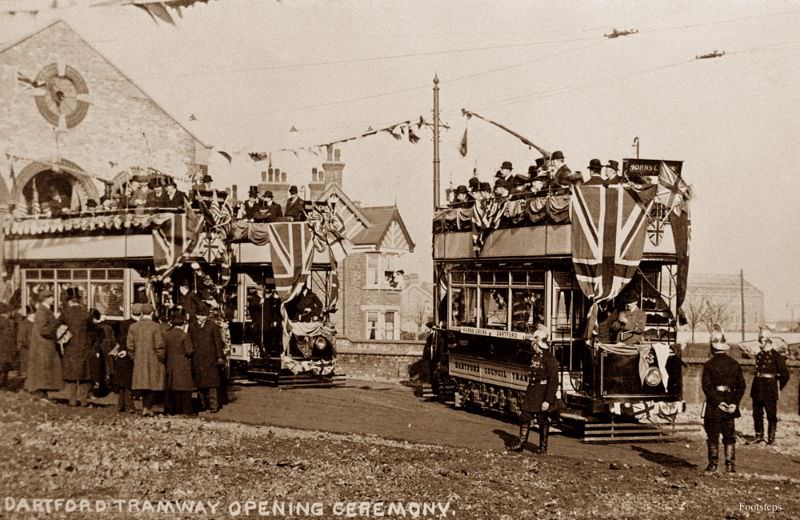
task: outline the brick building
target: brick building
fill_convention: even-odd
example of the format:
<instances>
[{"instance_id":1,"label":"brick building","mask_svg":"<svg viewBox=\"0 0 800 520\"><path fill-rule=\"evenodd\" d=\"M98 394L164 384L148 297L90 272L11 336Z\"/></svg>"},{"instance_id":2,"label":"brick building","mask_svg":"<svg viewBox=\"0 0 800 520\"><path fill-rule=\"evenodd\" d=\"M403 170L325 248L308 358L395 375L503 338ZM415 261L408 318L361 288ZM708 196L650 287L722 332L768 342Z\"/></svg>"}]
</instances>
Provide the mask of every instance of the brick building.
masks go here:
<instances>
[{"instance_id":1,"label":"brick building","mask_svg":"<svg viewBox=\"0 0 800 520\"><path fill-rule=\"evenodd\" d=\"M72 208L78 208L91 199L98 200L108 188L118 186L125 180L122 172L132 167L154 168L175 176L180 187L187 188L190 174L206 171L210 147L206 144L68 25L59 19L28 35L0 48L0 136L1 162L0 203L4 206L13 204L23 210L32 203L34 191L41 202L46 202L57 190Z\"/></svg>"}]
</instances>

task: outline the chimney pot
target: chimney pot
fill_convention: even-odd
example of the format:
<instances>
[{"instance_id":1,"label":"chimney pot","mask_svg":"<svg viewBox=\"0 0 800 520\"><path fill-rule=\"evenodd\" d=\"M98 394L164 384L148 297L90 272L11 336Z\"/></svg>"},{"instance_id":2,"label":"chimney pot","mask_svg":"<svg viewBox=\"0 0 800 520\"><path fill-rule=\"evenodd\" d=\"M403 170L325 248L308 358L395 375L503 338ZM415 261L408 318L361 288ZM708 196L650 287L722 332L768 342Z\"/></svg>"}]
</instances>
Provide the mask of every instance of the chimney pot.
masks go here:
<instances>
[{"instance_id":1,"label":"chimney pot","mask_svg":"<svg viewBox=\"0 0 800 520\"><path fill-rule=\"evenodd\" d=\"M267 173L266 171L262 171L261 173L261 177L262 183L266 183L267 179Z\"/></svg>"},{"instance_id":2,"label":"chimney pot","mask_svg":"<svg viewBox=\"0 0 800 520\"><path fill-rule=\"evenodd\" d=\"M312 169L312 174L316 174L318 170L316 169L318 168L314 167Z\"/></svg>"},{"instance_id":3,"label":"chimney pot","mask_svg":"<svg viewBox=\"0 0 800 520\"><path fill-rule=\"evenodd\" d=\"M326 146L327 156L327 161L330 162L333 160L333 153L332 146L328 146L327 148Z\"/></svg>"},{"instance_id":4,"label":"chimney pot","mask_svg":"<svg viewBox=\"0 0 800 520\"><path fill-rule=\"evenodd\" d=\"M341 150L339 149L335 149L334 153L335 159L336 162L340 162Z\"/></svg>"}]
</instances>

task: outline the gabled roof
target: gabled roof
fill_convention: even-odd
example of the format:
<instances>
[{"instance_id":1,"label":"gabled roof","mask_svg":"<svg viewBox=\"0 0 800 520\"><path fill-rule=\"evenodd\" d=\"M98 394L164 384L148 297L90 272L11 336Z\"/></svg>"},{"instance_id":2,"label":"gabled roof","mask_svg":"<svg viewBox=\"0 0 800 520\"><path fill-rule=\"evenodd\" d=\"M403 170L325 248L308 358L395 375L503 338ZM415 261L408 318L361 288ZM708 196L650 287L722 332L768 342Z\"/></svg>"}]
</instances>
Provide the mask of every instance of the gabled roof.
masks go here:
<instances>
[{"instance_id":1,"label":"gabled roof","mask_svg":"<svg viewBox=\"0 0 800 520\"><path fill-rule=\"evenodd\" d=\"M98 55L124 78L147 96L153 103L156 107L169 117L179 126L185 131L197 142L206 148L212 148L205 141L197 136L195 132L186 127L173 113L158 102L154 97L123 71L119 67L88 41L77 31L64 20L59 18L30 33L24 35L10 42L0 46L0 54L47 30L56 25L61 24L74 34L89 48Z\"/></svg>"},{"instance_id":2,"label":"gabled roof","mask_svg":"<svg viewBox=\"0 0 800 520\"><path fill-rule=\"evenodd\" d=\"M691 270L688 279L688 285L690 289L693 287L700 287L709 288L714 287L722 289L734 288L738 289L741 281L739 274L726 274L710 273L692 272ZM759 288L755 286L746 279L744 281L744 287L746 290L762 292Z\"/></svg>"},{"instance_id":3,"label":"gabled roof","mask_svg":"<svg viewBox=\"0 0 800 520\"><path fill-rule=\"evenodd\" d=\"M335 194L341 202L343 202L346 206L356 217L362 224L368 228L372 223L370 219L366 216L361 207L355 204L352 200L343 190L338 184L332 183L320 194L317 200L324 201L328 199L331 195Z\"/></svg>"},{"instance_id":4,"label":"gabled roof","mask_svg":"<svg viewBox=\"0 0 800 520\"><path fill-rule=\"evenodd\" d=\"M372 225L357 235L353 240L354 245L372 245L379 246L389 230L392 223L397 222L411 251L413 252L415 245L404 223L396 206L377 206L375 207L362 207L361 209Z\"/></svg>"}]
</instances>

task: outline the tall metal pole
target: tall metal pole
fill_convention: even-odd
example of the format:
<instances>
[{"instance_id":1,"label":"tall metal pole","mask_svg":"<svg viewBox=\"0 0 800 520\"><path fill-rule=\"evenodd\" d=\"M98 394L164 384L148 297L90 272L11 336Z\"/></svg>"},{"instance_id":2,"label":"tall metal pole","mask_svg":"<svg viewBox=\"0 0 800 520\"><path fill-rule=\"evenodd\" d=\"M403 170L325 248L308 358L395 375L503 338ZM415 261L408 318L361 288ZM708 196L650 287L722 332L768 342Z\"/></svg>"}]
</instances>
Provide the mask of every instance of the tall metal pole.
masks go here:
<instances>
[{"instance_id":1,"label":"tall metal pole","mask_svg":"<svg viewBox=\"0 0 800 520\"><path fill-rule=\"evenodd\" d=\"M439 81L438 74L435 74L433 92L433 143L434 147L433 152L433 171L434 175L433 186L433 199L434 211L438 209L440 205L440 169L439 146L439 127L440 123L439 114Z\"/></svg>"},{"instance_id":2,"label":"tall metal pole","mask_svg":"<svg viewBox=\"0 0 800 520\"><path fill-rule=\"evenodd\" d=\"M745 341L745 311L744 288L744 282L743 269L740 269L740 294L741 316L741 337L742 341Z\"/></svg>"}]
</instances>

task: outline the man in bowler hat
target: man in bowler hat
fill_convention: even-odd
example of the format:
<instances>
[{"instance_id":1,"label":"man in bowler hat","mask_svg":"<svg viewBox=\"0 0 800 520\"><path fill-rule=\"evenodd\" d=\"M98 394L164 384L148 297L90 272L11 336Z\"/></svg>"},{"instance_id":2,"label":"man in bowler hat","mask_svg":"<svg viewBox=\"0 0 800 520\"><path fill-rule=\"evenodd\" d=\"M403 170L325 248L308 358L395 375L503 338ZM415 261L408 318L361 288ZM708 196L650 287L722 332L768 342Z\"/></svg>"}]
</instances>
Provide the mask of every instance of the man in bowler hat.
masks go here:
<instances>
[{"instance_id":1,"label":"man in bowler hat","mask_svg":"<svg viewBox=\"0 0 800 520\"><path fill-rule=\"evenodd\" d=\"M304 207L304 201L298 195L298 187L293 185L289 189L289 197L287 200L284 213L285 217L289 218L293 221L305 221L306 217Z\"/></svg>"}]
</instances>

